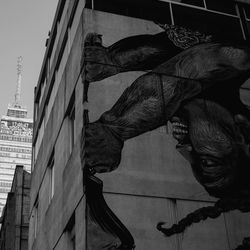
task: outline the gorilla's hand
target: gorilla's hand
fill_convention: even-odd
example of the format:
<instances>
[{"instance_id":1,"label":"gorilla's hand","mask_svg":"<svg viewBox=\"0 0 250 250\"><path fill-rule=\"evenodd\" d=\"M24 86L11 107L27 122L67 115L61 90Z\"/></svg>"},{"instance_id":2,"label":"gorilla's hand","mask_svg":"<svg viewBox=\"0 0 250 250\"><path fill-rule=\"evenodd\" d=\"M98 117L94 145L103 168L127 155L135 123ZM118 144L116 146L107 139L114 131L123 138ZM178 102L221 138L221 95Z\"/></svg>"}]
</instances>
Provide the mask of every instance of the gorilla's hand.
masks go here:
<instances>
[{"instance_id":1,"label":"gorilla's hand","mask_svg":"<svg viewBox=\"0 0 250 250\"><path fill-rule=\"evenodd\" d=\"M110 128L100 123L90 123L85 130L85 134L83 139L86 142L81 144L82 150L81 156L82 164L88 168L93 172L101 173L105 172L109 172L117 168L120 162L121 158L121 152L123 145L123 141L115 135Z\"/></svg>"},{"instance_id":2,"label":"gorilla's hand","mask_svg":"<svg viewBox=\"0 0 250 250\"><path fill-rule=\"evenodd\" d=\"M86 37L84 42L84 46L81 60L82 72L82 81L92 82L101 80L105 78L116 74L120 72L119 71L118 67L112 60L109 54L107 49L103 46L102 45L102 36L96 33L89 33Z\"/></svg>"}]
</instances>

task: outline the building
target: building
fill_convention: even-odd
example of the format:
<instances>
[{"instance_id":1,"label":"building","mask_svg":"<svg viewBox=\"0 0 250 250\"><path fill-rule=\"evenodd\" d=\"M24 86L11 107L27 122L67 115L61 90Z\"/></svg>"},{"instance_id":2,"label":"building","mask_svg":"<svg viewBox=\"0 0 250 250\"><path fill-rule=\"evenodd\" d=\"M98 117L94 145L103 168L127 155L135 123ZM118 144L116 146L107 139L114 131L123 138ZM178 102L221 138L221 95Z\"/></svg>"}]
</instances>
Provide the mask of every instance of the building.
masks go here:
<instances>
[{"instance_id":1,"label":"building","mask_svg":"<svg viewBox=\"0 0 250 250\"><path fill-rule=\"evenodd\" d=\"M246 1L219 1L205 0L189 1L163 0L141 1L105 0L94 0L90 1L78 0L59 0L50 35L46 43L47 47L35 93L34 114L34 127L32 165L31 200L29 242L29 249L39 250L46 249L116 249L112 244L119 244L115 237L102 230L89 215L89 209L85 198L85 184L80 157L81 136L82 130L87 121L93 122L105 111L109 109L121 95L126 87L136 79L142 72L128 72L116 75L90 85L87 92L87 85L83 86L81 63L84 39L89 32L95 32L102 35L104 45L108 46L123 38L141 34L155 34L163 30L152 21L183 26L230 40L232 36L242 39L249 39L250 27L250 9ZM233 249L240 245L249 227L249 214L231 212L214 220L210 219L192 226L183 234L167 238L155 229L157 222L166 221L172 224L197 208L214 204L215 200L207 194L194 178L188 163L175 149L176 142L170 132L171 124L166 131L165 126L127 141L124 146L120 168L108 174L96 175L103 180L105 198L109 206L134 237L136 249L140 250L151 249L211 249ZM242 91L245 101L249 100L247 85Z\"/></svg>"},{"instance_id":2,"label":"building","mask_svg":"<svg viewBox=\"0 0 250 250\"><path fill-rule=\"evenodd\" d=\"M28 240L29 218L29 210L30 200L29 196L30 192L30 183L31 175L29 172L25 171L23 166L17 165L15 170L14 177L11 189L8 195L6 205L3 212L1 219L0 242L0 249L3 250L11 249L22 250L28 250Z\"/></svg>"},{"instance_id":3,"label":"building","mask_svg":"<svg viewBox=\"0 0 250 250\"><path fill-rule=\"evenodd\" d=\"M5 204L8 193L11 187L15 169L15 165L19 164L23 165L25 170L31 172L31 162L32 140L32 134L33 120L28 117L28 113L27 109L20 104L21 78L21 68L18 74L17 89L15 96L15 100L14 104L9 104L8 106L7 115L3 115L1 119L0 142L0 213L2 213L3 208ZM19 58L19 68L21 67L21 58Z\"/></svg>"}]
</instances>

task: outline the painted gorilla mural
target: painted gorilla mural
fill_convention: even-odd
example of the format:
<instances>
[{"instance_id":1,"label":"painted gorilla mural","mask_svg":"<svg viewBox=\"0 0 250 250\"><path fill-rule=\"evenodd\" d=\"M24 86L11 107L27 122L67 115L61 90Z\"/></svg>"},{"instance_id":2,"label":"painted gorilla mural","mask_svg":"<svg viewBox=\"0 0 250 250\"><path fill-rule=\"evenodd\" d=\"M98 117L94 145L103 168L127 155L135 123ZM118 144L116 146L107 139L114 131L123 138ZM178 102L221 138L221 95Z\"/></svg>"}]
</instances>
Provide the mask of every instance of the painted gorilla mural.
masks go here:
<instances>
[{"instance_id":1,"label":"painted gorilla mural","mask_svg":"<svg viewBox=\"0 0 250 250\"><path fill-rule=\"evenodd\" d=\"M173 136L178 140L177 149L184 152L191 165L194 175L198 181L207 191L211 195L220 199L214 206L199 209L170 228L164 228L163 223L158 223L157 228L167 236L182 232L191 224L205 219L218 217L221 213L235 209L245 212L250 211L250 183L248 179L250 172L250 110L240 101L239 88L250 76L250 48L243 42L219 41L210 36L183 28L169 25L161 25L164 31L155 35L140 35L126 38L108 47L103 47L100 34L88 34L85 40L83 59L82 63L84 68L82 78L85 85L85 91L90 82L98 81L121 72L140 70L149 71L138 78L128 87L110 110L105 112L97 121L88 124L85 131L86 142L83 150L86 154L82 156L85 166L91 174L111 171L117 168L120 162L124 141L157 128L171 121L173 125ZM125 244L118 249L132 249L132 244ZM249 240L245 239L240 249L249 244ZM98 212L93 212L96 219L98 221Z\"/></svg>"}]
</instances>

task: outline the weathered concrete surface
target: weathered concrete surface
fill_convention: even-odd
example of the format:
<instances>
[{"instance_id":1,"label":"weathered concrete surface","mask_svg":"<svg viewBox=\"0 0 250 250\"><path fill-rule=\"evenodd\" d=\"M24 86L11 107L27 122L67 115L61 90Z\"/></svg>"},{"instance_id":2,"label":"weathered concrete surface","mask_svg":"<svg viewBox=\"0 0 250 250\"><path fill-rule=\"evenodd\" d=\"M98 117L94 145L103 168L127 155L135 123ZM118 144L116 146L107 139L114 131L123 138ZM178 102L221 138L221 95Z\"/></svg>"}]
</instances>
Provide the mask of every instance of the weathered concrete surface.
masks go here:
<instances>
[{"instance_id":1,"label":"weathered concrete surface","mask_svg":"<svg viewBox=\"0 0 250 250\"><path fill-rule=\"evenodd\" d=\"M82 85L80 77L80 64L82 40L82 22L80 21L83 3L81 0L76 12L78 17L78 22L73 22L71 29L75 36L71 38L71 49L69 55L66 59L66 64L49 118L45 131L42 144L38 156L32 178L32 183L30 219L31 228L34 227L33 222L32 213L34 209L34 205L37 197L39 202L38 209L39 222L36 239L30 231L29 249L67 249L67 236L64 232L66 226L73 213L75 213L75 229L81 233L76 235L76 241L77 249L82 249L86 239L80 234L85 231L84 216L85 203L83 196L82 171L79 152L80 146L80 137L82 121L78 121L82 119ZM69 106L69 102L71 98L75 98L76 122L76 132L75 145L72 152L70 152L69 145L69 121L66 112ZM48 162L54 149L55 186L53 199L49 200L49 188L50 184ZM64 36L68 29L64 28L60 36L58 49L55 55L55 61L58 56L60 47ZM68 17L73 7L73 0L70 5L64 27L67 27Z\"/></svg>"},{"instance_id":2,"label":"weathered concrete surface","mask_svg":"<svg viewBox=\"0 0 250 250\"><path fill-rule=\"evenodd\" d=\"M202 199L207 200L211 199L193 177L191 170L187 161L176 151L175 146L176 142L172 137L171 133L166 133L163 127L156 130L126 141L123 151L122 161L118 169L112 173L105 175L104 179L106 191L111 192L115 190L124 193L153 196L195 199L199 200ZM106 14L95 12L97 14L86 14L84 16L86 25L85 32L90 31L99 33L103 35L103 44L110 45L114 42L130 35L150 33L153 34L161 30L158 26L151 22L112 15L105 19ZM111 108L122 93L142 72L129 72L110 77L102 81L96 82L90 85L88 96L89 100L89 111L90 121L95 121L105 111ZM93 27L89 27L88 23L93 24L98 23Z\"/></svg>"},{"instance_id":3,"label":"weathered concrete surface","mask_svg":"<svg viewBox=\"0 0 250 250\"><path fill-rule=\"evenodd\" d=\"M23 170L23 166L17 165L15 171L11 191L9 192L5 208L3 214L1 218L2 221L0 233L0 249L3 250L28 250L28 242L29 220L30 192L30 183L31 175L27 171Z\"/></svg>"},{"instance_id":4,"label":"weathered concrete surface","mask_svg":"<svg viewBox=\"0 0 250 250\"><path fill-rule=\"evenodd\" d=\"M81 163L80 162L80 139L83 122L83 108L89 109L90 122L95 121L101 114L112 106L122 93L142 72L132 72L120 74L90 85L88 95L89 103L82 104L83 92L83 86L80 74L80 61L83 41L88 32L96 32L102 34L104 45L107 46L127 36L142 34L154 34L161 31L160 27L148 21L84 9L80 17L84 1L80 1L82 5L76 10L79 22L74 22L71 30L75 31L75 36L71 37L73 42L50 116L48 121L43 140L32 177L31 214L33 210L36 197L38 197L40 206L39 211L40 220L36 240L31 234L29 249L59 249L66 250L68 242L66 228L71 216L75 216L76 250L86 249L86 237L85 202ZM104 181L105 196L109 205L134 236L137 250L156 249L193 249L227 249L228 237L226 231L230 232L230 246L238 245L243 237L247 235L247 223L242 215L238 215L240 220L233 214L229 214L225 217L221 216L218 220L210 220L196 225L186 231L183 235L166 238L154 228L158 221L167 221L169 225L180 219L189 212L201 206L209 204L213 201L196 181L192 174L188 163L175 149L175 141L171 135L171 126L168 127L168 134L163 127L130 140L126 142L123 150L122 161L118 169L110 174L97 175ZM75 144L72 152L70 152L69 141L69 122L66 111L69 107L69 101L75 97L76 130L75 137ZM48 198L48 188L49 182L47 165L53 150L55 159L55 192L51 202ZM238 220L242 230L235 235L233 227ZM63 41L62 34L59 44ZM73 0L69 6L72 8Z\"/></svg>"},{"instance_id":5,"label":"weathered concrete surface","mask_svg":"<svg viewBox=\"0 0 250 250\"><path fill-rule=\"evenodd\" d=\"M228 231L235 235L235 230L232 226L237 219L231 214L213 220L209 219L204 222L199 223L186 230L182 235L166 238L154 228L157 222L166 221L168 226L181 219L189 213L200 207L213 204L214 199L210 197L194 178L188 162L175 149L176 142L171 136L171 125L168 124L168 131L163 127L126 141L122 154L122 160L118 169L111 173L98 175L103 181L107 202L113 210L133 235L135 239L136 249L140 250L151 249L204 249L208 250L221 249L228 249ZM84 36L89 32L95 32L103 35L103 42L105 46L109 46L116 41L131 35L158 33L161 29L151 22L104 13L84 10ZM112 106L122 93L142 72L131 72L119 74L91 84L88 93L89 105L88 103L90 121L92 122L99 118L101 114ZM248 222L239 219L242 231L237 233L237 237L230 236L230 246L239 245L248 232ZM238 214L239 218L244 218L245 214Z\"/></svg>"}]
</instances>

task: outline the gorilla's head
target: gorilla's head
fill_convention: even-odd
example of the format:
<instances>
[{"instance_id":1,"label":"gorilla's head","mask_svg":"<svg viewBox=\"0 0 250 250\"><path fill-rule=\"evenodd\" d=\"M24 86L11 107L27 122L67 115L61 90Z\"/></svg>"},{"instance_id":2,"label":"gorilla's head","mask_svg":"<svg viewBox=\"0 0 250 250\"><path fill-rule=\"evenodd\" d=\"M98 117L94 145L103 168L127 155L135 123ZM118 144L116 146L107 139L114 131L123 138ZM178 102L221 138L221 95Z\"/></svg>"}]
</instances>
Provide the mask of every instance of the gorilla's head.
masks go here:
<instances>
[{"instance_id":1,"label":"gorilla's head","mask_svg":"<svg viewBox=\"0 0 250 250\"><path fill-rule=\"evenodd\" d=\"M227 110L218 104L208 101L204 107L199 101L195 101L187 106L188 116L187 126L188 130L186 145L183 143L186 148L186 155L192 167L193 172L196 178L203 187L207 190L209 194L217 197L234 196L242 194L250 189L249 181L250 167L249 137L250 131L249 121L244 117L240 115L235 117Z\"/></svg>"}]
</instances>

